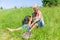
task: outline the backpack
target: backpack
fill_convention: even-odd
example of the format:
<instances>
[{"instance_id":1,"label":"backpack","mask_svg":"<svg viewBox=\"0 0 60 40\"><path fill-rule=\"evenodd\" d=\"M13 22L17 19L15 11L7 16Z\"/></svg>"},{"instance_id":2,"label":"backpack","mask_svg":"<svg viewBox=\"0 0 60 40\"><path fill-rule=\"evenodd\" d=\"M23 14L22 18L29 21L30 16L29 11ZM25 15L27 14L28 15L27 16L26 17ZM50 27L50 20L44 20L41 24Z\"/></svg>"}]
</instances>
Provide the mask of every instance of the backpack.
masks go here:
<instances>
[{"instance_id":1,"label":"backpack","mask_svg":"<svg viewBox=\"0 0 60 40\"><path fill-rule=\"evenodd\" d=\"M28 15L27 16L26 15L22 21L22 24L28 24L30 16Z\"/></svg>"},{"instance_id":2,"label":"backpack","mask_svg":"<svg viewBox=\"0 0 60 40\"><path fill-rule=\"evenodd\" d=\"M22 21L22 24L28 24L29 21L31 16L27 15L27 17L26 15ZM37 15L34 13L32 13L32 17L35 17ZM32 20L31 23L33 22Z\"/></svg>"}]
</instances>

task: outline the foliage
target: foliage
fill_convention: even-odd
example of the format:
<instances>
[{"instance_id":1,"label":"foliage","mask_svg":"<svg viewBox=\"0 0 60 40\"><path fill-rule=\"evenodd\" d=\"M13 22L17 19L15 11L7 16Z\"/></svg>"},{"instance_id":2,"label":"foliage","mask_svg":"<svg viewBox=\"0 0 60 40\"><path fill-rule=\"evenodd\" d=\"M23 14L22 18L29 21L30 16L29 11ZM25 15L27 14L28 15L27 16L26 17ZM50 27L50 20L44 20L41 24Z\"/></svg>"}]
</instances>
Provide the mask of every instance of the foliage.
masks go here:
<instances>
[{"instance_id":1,"label":"foliage","mask_svg":"<svg viewBox=\"0 0 60 40\"><path fill-rule=\"evenodd\" d=\"M43 0L42 2L44 7L45 6L49 6L49 7L53 6L57 6L58 5L58 1L60 0Z\"/></svg>"}]
</instances>

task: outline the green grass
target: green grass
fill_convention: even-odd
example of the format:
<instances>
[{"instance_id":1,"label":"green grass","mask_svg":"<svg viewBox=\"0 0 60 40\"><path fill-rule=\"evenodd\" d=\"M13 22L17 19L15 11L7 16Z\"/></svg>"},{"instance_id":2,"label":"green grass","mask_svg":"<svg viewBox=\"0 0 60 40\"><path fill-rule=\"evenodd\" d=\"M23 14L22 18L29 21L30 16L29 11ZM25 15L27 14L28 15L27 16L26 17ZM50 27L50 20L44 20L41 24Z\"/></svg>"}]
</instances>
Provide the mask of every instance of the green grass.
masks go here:
<instances>
[{"instance_id":1,"label":"green grass","mask_svg":"<svg viewBox=\"0 0 60 40\"><path fill-rule=\"evenodd\" d=\"M12 28L16 28L22 26L22 22L21 21L23 20L24 16L29 15L31 15L33 12L32 8L22 8L18 9L12 9L4 10L0 10L0 40L25 40L21 38L20 35L21 34L25 32L25 30L21 30L12 32L10 32L5 28L9 28L7 27ZM31 33L32 33L33 36L27 40L60 40L60 7L50 7L52 8L48 7L43 7L38 9L41 10L44 18L45 24L46 25L42 28L38 27L40 28L34 28Z\"/></svg>"}]
</instances>

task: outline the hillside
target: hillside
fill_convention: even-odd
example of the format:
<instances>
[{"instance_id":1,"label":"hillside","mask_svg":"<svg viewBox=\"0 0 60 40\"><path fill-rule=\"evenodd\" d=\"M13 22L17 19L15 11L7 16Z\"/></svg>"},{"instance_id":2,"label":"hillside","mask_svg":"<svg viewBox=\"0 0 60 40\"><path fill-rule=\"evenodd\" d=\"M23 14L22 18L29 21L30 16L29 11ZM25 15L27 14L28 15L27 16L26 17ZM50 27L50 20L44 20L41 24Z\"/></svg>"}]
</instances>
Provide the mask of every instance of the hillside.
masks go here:
<instances>
[{"instance_id":1,"label":"hillside","mask_svg":"<svg viewBox=\"0 0 60 40\"><path fill-rule=\"evenodd\" d=\"M26 31L25 29L23 30L18 31L10 32L6 29L9 27L10 28L16 28L22 26L21 20L22 21L24 17L24 16L29 15L31 15L33 12L32 8L22 8L18 9L12 9L4 10L0 10L0 40L25 40L21 38L20 35L21 34ZM31 40L60 40L60 7L50 7L52 8L48 7L43 7L38 9L41 10L44 18L45 24L46 25L42 28L38 27L40 28L34 28L31 33L32 33L33 36L30 38L28 39Z\"/></svg>"}]
</instances>

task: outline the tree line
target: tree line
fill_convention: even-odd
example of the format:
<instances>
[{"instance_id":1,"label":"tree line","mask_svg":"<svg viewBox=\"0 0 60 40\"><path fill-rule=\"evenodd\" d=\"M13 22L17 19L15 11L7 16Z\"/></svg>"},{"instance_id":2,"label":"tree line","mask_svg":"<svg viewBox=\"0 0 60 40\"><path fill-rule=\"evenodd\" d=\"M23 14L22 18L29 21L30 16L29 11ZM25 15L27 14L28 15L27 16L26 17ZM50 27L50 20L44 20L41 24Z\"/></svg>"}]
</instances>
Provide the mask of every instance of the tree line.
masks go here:
<instances>
[{"instance_id":1,"label":"tree line","mask_svg":"<svg viewBox=\"0 0 60 40\"><path fill-rule=\"evenodd\" d=\"M60 0L42 0L43 6L47 6L51 7L52 6L56 6L60 5Z\"/></svg>"}]
</instances>

